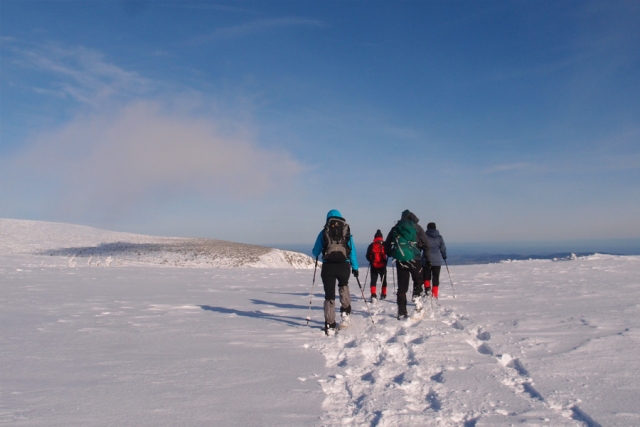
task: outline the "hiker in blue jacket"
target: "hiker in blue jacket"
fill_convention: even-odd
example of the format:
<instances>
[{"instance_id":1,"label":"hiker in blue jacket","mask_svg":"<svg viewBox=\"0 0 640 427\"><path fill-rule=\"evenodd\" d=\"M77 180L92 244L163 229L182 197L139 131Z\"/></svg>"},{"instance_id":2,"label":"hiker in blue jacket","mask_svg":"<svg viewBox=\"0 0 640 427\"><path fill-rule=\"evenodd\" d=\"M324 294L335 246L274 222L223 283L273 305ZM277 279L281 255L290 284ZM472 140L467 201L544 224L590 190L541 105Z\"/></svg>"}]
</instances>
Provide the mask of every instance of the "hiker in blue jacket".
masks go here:
<instances>
[{"instance_id":1,"label":"hiker in blue jacket","mask_svg":"<svg viewBox=\"0 0 640 427\"><path fill-rule=\"evenodd\" d=\"M341 327L345 327L350 323L351 301L348 283L351 271L357 279L359 266L357 260L355 247L349 226L338 210L330 210L327 215L326 223L323 229L318 235L312 253L317 259L322 253L322 260L321 277L323 282L325 294L324 306L325 328L325 333L335 332L336 327L335 314L335 287L337 281L339 291L341 319Z\"/></svg>"}]
</instances>

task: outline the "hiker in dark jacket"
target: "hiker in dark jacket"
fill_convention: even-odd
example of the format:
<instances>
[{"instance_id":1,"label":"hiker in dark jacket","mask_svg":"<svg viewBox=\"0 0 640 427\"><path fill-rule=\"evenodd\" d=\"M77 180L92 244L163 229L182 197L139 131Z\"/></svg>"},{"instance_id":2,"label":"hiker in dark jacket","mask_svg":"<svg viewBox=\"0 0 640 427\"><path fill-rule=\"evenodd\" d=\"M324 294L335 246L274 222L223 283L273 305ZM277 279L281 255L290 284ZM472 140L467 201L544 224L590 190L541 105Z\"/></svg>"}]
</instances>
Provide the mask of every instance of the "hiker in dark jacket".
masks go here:
<instances>
[{"instance_id":1,"label":"hiker in dark jacket","mask_svg":"<svg viewBox=\"0 0 640 427\"><path fill-rule=\"evenodd\" d=\"M432 295L434 298L438 298L439 285L439 278L442 264L447 258L447 250L443 238L438 231L434 222L430 222L427 226L426 234L428 239L429 247L430 268L424 267L423 271L424 275L424 281L425 291L427 292L432 285Z\"/></svg>"},{"instance_id":2,"label":"hiker in dark jacket","mask_svg":"<svg viewBox=\"0 0 640 427\"><path fill-rule=\"evenodd\" d=\"M348 283L351 271L355 277L358 277L358 265L355 246L348 225L338 210L330 210L327 215L327 221L324 228L318 235L312 253L317 259L322 253L322 260L321 277L323 282L325 294L324 306L325 326L325 331L328 335L335 332L336 327L335 312L336 280L338 285L341 306L340 310L342 319L341 326L346 326L350 323L351 301ZM337 238L331 235L332 225L336 225L344 232Z\"/></svg>"},{"instance_id":3,"label":"hiker in dark jacket","mask_svg":"<svg viewBox=\"0 0 640 427\"><path fill-rule=\"evenodd\" d=\"M371 278L370 287L372 304L377 298L377 289L376 285L378 277L380 275L381 287L381 292L380 299L382 300L386 299L387 293L387 260L388 258L384 250L384 242L382 232L378 229L374 237L374 241L367 247L366 258L370 264Z\"/></svg>"},{"instance_id":4,"label":"hiker in dark jacket","mask_svg":"<svg viewBox=\"0 0 640 427\"><path fill-rule=\"evenodd\" d=\"M413 281L413 301L416 306L416 310L422 309L421 297L423 280L422 251L426 253L426 262L429 263L428 239L422 227L418 224L419 220L411 211L405 210L402 214L401 219L390 231L385 241L384 245L387 255L395 258L398 278L398 291L397 295L398 313L398 319L408 317L406 296L410 277Z\"/></svg>"}]
</instances>

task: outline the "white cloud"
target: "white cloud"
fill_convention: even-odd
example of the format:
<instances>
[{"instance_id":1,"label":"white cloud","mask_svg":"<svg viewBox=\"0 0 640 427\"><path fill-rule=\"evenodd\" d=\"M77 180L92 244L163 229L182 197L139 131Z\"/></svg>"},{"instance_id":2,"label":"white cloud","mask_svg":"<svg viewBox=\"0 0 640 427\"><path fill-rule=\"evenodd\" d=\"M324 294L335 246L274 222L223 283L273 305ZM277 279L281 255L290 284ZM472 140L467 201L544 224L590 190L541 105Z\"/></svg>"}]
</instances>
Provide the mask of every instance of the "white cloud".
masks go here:
<instances>
[{"instance_id":1,"label":"white cloud","mask_svg":"<svg viewBox=\"0 0 640 427\"><path fill-rule=\"evenodd\" d=\"M32 180L56 184L59 189L56 199L66 213L117 216L149 200L165 200L185 196L214 200L220 197L240 199L261 196L281 188L288 188L292 177L301 171L302 166L287 153L263 148L256 143L249 126L237 122L194 115L174 108L168 109L158 102L136 101L109 113L81 115L59 129L39 134L20 157L12 159L9 165L21 169L21 176L30 176Z\"/></svg>"}]
</instances>

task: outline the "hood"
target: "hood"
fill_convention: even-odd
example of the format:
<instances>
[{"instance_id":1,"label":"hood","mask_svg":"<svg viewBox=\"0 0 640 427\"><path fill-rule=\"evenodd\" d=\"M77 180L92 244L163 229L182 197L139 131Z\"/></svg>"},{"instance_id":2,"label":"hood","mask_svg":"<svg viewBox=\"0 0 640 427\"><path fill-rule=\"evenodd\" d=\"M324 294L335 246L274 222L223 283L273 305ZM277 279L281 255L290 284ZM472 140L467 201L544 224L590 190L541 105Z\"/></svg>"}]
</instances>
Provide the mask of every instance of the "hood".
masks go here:
<instances>
[{"instance_id":1,"label":"hood","mask_svg":"<svg viewBox=\"0 0 640 427\"><path fill-rule=\"evenodd\" d=\"M419 221L418 217L414 214L408 210L406 210L402 212L401 220L402 219L408 219L416 223L416 225Z\"/></svg>"},{"instance_id":2,"label":"hood","mask_svg":"<svg viewBox=\"0 0 640 427\"><path fill-rule=\"evenodd\" d=\"M331 217L335 217L342 218L342 214L337 210L335 209L331 209L327 214L327 219L329 219Z\"/></svg>"},{"instance_id":3,"label":"hood","mask_svg":"<svg viewBox=\"0 0 640 427\"><path fill-rule=\"evenodd\" d=\"M429 237L437 237L440 235L438 230L436 229L430 229L426 230L426 235Z\"/></svg>"}]
</instances>

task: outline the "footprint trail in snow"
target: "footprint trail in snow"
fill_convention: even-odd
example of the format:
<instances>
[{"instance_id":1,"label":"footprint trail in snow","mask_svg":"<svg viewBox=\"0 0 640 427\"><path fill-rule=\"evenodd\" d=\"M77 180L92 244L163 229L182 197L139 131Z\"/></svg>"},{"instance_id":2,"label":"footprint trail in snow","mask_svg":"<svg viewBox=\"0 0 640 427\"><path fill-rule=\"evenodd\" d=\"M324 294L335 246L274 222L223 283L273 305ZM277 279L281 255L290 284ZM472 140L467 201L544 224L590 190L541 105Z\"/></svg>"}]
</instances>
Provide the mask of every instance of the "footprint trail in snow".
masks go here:
<instances>
[{"instance_id":1,"label":"footprint trail in snow","mask_svg":"<svg viewBox=\"0 0 640 427\"><path fill-rule=\"evenodd\" d=\"M338 336L318 341L316 345L327 359L328 377L317 379L325 392L323 425L372 426L453 426L473 427L520 424L529 425L583 426L596 427L597 423L589 423L588 414L582 414L577 406L556 404L542 396L536 389L528 371L520 360L493 348L491 342L491 331L474 324L473 320L448 308L446 299L440 304L425 304L427 312L421 320L397 320L395 300L379 301L371 307L375 321L375 330L372 326L362 302L362 318L355 319L351 328Z\"/></svg>"}]
</instances>

